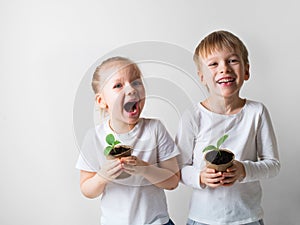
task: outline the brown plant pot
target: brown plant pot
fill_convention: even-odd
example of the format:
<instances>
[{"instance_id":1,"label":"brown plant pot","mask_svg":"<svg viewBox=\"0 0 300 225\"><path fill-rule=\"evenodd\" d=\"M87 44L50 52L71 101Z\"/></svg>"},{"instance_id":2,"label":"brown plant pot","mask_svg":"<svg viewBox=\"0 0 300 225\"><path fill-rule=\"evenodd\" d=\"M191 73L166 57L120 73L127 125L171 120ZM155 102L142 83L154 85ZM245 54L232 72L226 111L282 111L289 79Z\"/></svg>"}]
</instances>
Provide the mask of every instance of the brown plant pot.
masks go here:
<instances>
[{"instance_id":1,"label":"brown plant pot","mask_svg":"<svg viewBox=\"0 0 300 225\"><path fill-rule=\"evenodd\" d=\"M110 160L115 159L119 159L123 157L126 157L131 156L133 150L132 146L124 145L119 144L121 145L116 145L112 151L111 151L109 155L106 156L106 158ZM121 179L126 178L130 176L131 175L125 172L122 172L117 178L117 179Z\"/></svg>"},{"instance_id":2,"label":"brown plant pot","mask_svg":"<svg viewBox=\"0 0 300 225\"><path fill-rule=\"evenodd\" d=\"M232 166L234 159L235 158L234 153L229 150L225 149L220 149L221 154L217 151L211 151L207 152L204 156L204 158L206 162L207 167L210 168L217 170L215 171L224 172L228 167Z\"/></svg>"}]
</instances>

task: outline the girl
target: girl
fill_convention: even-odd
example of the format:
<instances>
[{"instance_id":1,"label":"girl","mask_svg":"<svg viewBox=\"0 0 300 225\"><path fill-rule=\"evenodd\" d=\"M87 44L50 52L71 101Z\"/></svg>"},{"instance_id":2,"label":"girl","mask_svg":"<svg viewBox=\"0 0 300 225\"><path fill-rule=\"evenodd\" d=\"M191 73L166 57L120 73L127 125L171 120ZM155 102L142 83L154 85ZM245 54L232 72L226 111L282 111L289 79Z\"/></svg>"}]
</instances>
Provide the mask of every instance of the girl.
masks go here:
<instances>
[{"instance_id":1,"label":"girl","mask_svg":"<svg viewBox=\"0 0 300 225\"><path fill-rule=\"evenodd\" d=\"M140 70L137 65L127 58L119 57L114 57L108 59L98 66L93 76L92 86L95 93L95 99L101 110L108 114L108 118L87 133L82 146L81 153L76 166L80 171L80 185L82 193L89 198L101 197L101 225L109 225L173 224L169 217L164 189L171 190L177 187L180 177L176 157L178 151L174 149L174 143L165 128L159 120L153 119L139 118L145 104L145 91ZM121 159L107 160L103 153L106 146L105 139L110 132L123 144L133 146L133 155ZM119 175L124 172L132 176L120 180Z\"/></svg>"}]
</instances>

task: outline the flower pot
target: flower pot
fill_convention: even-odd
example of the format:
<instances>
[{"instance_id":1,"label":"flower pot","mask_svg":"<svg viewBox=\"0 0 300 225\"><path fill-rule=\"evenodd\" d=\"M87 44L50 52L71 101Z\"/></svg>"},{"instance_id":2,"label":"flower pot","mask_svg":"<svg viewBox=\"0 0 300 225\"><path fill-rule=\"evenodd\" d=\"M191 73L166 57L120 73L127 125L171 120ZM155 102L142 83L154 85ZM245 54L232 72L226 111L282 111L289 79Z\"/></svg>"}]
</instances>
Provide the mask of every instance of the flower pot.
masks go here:
<instances>
[{"instance_id":1,"label":"flower pot","mask_svg":"<svg viewBox=\"0 0 300 225\"><path fill-rule=\"evenodd\" d=\"M114 146L114 148L115 149L111 150L110 154L105 157L110 160L115 159L119 159L123 157L126 157L131 156L133 150L132 146L124 145L119 144L119 145ZM122 172L117 178L117 179L121 179L126 178L130 176L131 175L125 172Z\"/></svg>"},{"instance_id":2,"label":"flower pot","mask_svg":"<svg viewBox=\"0 0 300 225\"><path fill-rule=\"evenodd\" d=\"M225 149L220 149L220 154L219 151L211 151L207 152L204 156L204 158L206 162L207 167L210 168L217 170L215 171L224 172L228 167L232 166L234 158L235 158L234 153L229 150Z\"/></svg>"}]
</instances>

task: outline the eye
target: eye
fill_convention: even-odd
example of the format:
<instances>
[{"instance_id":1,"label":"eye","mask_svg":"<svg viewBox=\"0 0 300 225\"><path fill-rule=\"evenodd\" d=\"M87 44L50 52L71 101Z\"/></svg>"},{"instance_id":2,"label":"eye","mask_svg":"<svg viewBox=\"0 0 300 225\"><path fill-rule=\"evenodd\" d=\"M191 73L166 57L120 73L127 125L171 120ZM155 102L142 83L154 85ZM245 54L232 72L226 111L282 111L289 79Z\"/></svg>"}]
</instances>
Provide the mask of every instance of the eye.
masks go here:
<instances>
[{"instance_id":1,"label":"eye","mask_svg":"<svg viewBox=\"0 0 300 225\"><path fill-rule=\"evenodd\" d=\"M214 67L218 65L218 63L216 62L212 62L208 64L208 67Z\"/></svg>"},{"instance_id":2,"label":"eye","mask_svg":"<svg viewBox=\"0 0 300 225\"><path fill-rule=\"evenodd\" d=\"M131 85L134 86L138 86L143 85L142 81L140 80L133 80L135 81L131 82Z\"/></svg>"},{"instance_id":3,"label":"eye","mask_svg":"<svg viewBox=\"0 0 300 225\"><path fill-rule=\"evenodd\" d=\"M229 59L228 62L228 63L232 64L236 64L239 63L239 60L235 58L231 58L233 59Z\"/></svg>"},{"instance_id":4,"label":"eye","mask_svg":"<svg viewBox=\"0 0 300 225\"><path fill-rule=\"evenodd\" d=\"M121 88L122 86L122 84L120 83L118 83L113 86L114 90L116 88Z\"/></svg>"}]
</instances>

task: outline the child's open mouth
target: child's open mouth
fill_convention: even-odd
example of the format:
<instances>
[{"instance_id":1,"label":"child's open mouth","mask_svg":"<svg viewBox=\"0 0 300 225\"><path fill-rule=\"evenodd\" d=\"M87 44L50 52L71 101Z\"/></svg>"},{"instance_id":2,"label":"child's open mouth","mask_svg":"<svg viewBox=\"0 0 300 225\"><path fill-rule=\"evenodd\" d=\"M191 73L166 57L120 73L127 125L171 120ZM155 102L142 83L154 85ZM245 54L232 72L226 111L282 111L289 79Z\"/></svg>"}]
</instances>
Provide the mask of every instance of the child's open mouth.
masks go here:
<instances>
[{"instance_id":1,"label":"child's open mouth","mask_svg":"<svg viewBox=\"0 0 300 225\"><path fill-rule=\"evenodd\" d=\"M125 111L129 113L133 113L137 111L138 103L138 101L131 101L133 102L129 102L125 103L124 108Z\"/></svg>"},{"instance_id":2,"label":"child's open mouth","mask_svg":"<svg viewBox=\"0 0 300 225\"><path fill-rule=\"evenodd\" d=\"M222 78L218 80L217 83L219 84L223 84L230 83L235 81L235 78Z\"/></svg>"}]
</instances>

